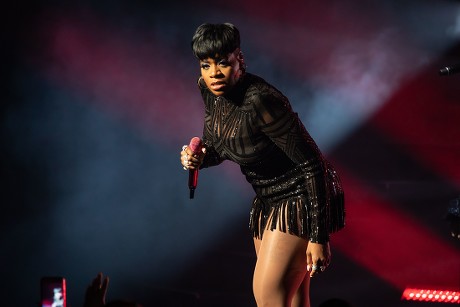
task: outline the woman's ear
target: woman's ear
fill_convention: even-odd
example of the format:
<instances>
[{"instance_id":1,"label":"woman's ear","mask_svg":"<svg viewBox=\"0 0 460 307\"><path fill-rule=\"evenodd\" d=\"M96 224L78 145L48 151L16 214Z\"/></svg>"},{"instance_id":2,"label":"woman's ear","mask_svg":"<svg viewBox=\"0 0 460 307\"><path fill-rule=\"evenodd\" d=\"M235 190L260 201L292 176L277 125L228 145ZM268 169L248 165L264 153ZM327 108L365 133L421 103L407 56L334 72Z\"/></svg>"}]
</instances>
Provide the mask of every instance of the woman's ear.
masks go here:
<instances>
[{"instance_id":1,"label":"woman's ear","mask_svg":"<svg viewBox=\"0 0 460 307\"><path fill-rule=\"evenodd\" d=\"M243 52L240 50L239 50L236 57L240 65L240 68L244 73L246 69L246 64L245 64Z\"/></svg>"},{"instance_id":2,"label":"woman's ear","mask_svg":"<svg viewBox=\"0 0 460 307\"><path fill-rule=\"evenodd\" d=\"M237 57L238 61L243 62L244 62L244 56L242 51L240 49L237 54Z\"/></svg>"}]
</instances>

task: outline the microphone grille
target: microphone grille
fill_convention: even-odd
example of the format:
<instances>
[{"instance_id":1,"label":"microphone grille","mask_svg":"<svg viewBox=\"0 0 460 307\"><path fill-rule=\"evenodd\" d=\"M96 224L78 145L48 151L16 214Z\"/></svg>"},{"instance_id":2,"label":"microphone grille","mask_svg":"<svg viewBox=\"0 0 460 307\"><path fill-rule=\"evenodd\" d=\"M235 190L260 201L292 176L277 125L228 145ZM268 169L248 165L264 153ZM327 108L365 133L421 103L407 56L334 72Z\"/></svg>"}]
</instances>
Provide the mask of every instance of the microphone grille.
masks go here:
<instances>
[{"instance_id":1,"label":"microphone grille","mask_svg":"<svg viewBox=\"0 0 460 307\"><path fill-rule=\"evenodd\" d=\"M201 139L198 137L193 137L190 142L189 146L192 151L196 153L201 151L202 143Z\"/></svg>"}]
</instances>

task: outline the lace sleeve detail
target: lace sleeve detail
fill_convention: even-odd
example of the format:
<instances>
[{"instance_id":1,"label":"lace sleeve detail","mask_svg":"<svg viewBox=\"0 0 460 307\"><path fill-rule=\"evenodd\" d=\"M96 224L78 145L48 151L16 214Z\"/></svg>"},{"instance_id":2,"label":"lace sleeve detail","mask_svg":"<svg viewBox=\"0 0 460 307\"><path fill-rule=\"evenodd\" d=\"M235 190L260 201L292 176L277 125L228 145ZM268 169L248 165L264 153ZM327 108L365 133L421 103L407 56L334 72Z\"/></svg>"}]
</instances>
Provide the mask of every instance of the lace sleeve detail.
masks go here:
<instances>
[{"instance_id":1,"label":"lace sleeve detail","mask_svg":"<svg viewBox=\"0 0 460 307\"><path fill-rule=\"evenodd\" d=\"M224 161L216 151L212 145L207 145L206 139L204 137L204 146L206 149L206 154L200 167L200 169L218 165L222 163Z\"/></svg>"},{"instance_id":2,"label":"lace sleeve detail","mask_svg":"<svg viewBox=\"0 0 460 307\"><path fill-rule=\"evenodd\" d=\"M261 96L256 103L256 110L258 119L261 127L261 131L267 136L295 163L299 165L313 159L322 159L321 154L316 144L300 120L297 113L294 113L289 102L281 93L274 91Z\"/></svg>"}]
</instances>

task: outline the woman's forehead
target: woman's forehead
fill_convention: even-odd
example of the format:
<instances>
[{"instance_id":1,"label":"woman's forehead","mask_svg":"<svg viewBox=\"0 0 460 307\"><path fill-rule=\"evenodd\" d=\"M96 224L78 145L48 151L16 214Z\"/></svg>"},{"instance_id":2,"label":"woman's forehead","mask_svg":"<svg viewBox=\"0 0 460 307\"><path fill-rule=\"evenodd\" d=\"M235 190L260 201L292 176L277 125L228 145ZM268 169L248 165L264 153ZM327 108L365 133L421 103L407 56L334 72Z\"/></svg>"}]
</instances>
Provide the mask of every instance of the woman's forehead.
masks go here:
<instances>
[{"instance_id":1,"label":"woman's forehead","mask_svg":"<svg viewBox=\"0 0 460 307\"><path fill-rule=\"evenodd\" d=\"M234 53L229 53L225 55L216 54L213 56L212 57L210 56L206 58L201 59L200 61L204 62L208 62L217 61L215 62L222 60L228 60L234 57Z\"/></svg>"}]
</instances>

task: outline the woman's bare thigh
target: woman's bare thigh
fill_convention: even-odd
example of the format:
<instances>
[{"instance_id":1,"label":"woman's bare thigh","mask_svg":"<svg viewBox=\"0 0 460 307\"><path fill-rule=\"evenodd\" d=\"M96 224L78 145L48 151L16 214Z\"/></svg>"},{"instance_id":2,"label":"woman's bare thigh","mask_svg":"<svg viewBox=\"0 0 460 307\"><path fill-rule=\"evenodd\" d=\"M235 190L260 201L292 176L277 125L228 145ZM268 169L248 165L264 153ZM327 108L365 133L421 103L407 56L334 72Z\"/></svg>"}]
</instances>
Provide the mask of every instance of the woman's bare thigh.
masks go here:
<instances>
[{"instance_id":1,"label":"woman's bare thigh","mask_svg":"<svg viewBox=\"0 0 460 307\"><path fill-rule=\"evenodd\" d=\"M254 240L257 256L257 260L254 275L254 288L256 296L264 298L269 295L280 295L288 298L292 297L304 279L306 272L306 254L307 240L286 233L276 230L264 230L263 240Z\"/></svg>"}]
</instances>

